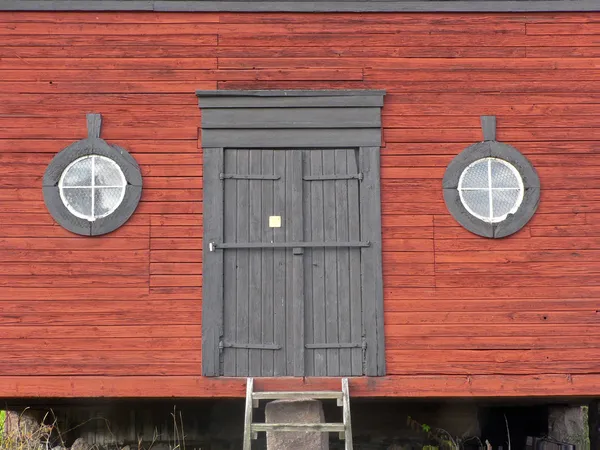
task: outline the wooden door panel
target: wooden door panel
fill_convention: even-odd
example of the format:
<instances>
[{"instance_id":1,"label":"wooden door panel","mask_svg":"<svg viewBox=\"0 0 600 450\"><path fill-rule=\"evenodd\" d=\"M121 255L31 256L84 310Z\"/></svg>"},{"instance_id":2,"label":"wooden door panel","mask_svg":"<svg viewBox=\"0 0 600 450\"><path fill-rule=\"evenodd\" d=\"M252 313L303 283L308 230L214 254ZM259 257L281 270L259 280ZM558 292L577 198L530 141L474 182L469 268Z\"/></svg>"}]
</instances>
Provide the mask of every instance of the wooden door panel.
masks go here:
<instances>
[{"instance_id":1,"label":"wooden door panel","mask_svg":"<svg viewBox=\"0 0 600 450\"><path fill-rule=\"evenodd\" d=\"M265 376L286 375L285 337L285 289L287 278L284 249L253 248L249 249L224 249L224 279L223 374L230 376ZM224 182L224 243L245 243L286 242L285 225L280 228L269 228L268 216L278 215L274 210L284 208L287 185L285 170L285 159L270 150L225 150L224 167L226 175Z\"/></svg>"},{"instance_id":2,"label":"wooden door panel","mask_svg":"<svg viewBox=\"0 0 600 450\"><path fill-rule=\"evenodd\" d=\"M305 263L308 269L305 278L306 314L307 376L326 376L362 375L362 331L360 269L360 252L359 248L339 247L335 248L314 248L307 252ZM304 206L305 226L305 239L314 242L360 242L359 189L358 169L355 150L340 149L336 150L316 150L306 151L305 158Z\"/></svg>"}]
</instances>

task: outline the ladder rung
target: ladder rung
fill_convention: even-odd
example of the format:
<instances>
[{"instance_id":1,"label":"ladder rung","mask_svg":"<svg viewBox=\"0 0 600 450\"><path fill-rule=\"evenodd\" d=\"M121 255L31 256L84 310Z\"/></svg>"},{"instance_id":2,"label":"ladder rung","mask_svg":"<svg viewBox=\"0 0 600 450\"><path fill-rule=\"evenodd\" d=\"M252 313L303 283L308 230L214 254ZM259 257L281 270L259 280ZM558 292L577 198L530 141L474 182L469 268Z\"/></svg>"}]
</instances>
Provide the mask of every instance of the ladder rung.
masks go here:
<instances>
[{"instance_id":1,"label":"ladder rung","mask_svg":"<svg viewBox=\"0 0 600 450\"><path fill-rule=\"evenodd\" d=\"M341 392L335 391L312 391L254 392L254 378L247 378L243 450L251 450L251 441L258 438L258 432L320 432L324 433L337 432L341 440L345 440L344 450L352 450L353 446L350 412L350 397L347 377L342 379ZM337 405L343 408L343 423L253 423L253 409L259 406L259 400L270 400L337 399Z\"/></svg>"},{"instance_id":2,"label":"ladder rung","mask_svg":"<svg viewBox=\"0 0 600 450\"><path fill-rule=\"evenodd\" d=\"M251 425L252 432L282 431L287 431L291 432L296 431L304 431L333 432L341 432L345 431L344 423L311 423L301 424L291 423L287 424L267 423L256 423Z\"/></svg>"},{"instance_id":3,"label":"ladder rung","mask_svg":"<svg viewBox=\"0 0 600 450\"><path fill-rule=\"evenodd\" d=\"M307 398L316 399L342 399L343 395L341 391L306 391L302 392L252 392L252 398L256 400L275 400L298 399L303 399Z\"/></svg>"}]
</instances>

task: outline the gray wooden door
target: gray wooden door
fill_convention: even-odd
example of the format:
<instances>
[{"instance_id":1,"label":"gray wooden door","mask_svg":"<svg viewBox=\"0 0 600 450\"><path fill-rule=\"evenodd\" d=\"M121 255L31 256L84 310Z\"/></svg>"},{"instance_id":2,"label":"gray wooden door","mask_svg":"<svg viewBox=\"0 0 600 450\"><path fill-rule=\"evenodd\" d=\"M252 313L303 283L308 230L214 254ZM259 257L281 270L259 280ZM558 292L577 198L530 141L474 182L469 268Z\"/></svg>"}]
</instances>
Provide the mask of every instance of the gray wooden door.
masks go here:
<instances>
[{"instance_id":1,"label":"gray wooden door","mask_svg":"<svg viewBox=\"0 0 600 450\"><path fill-rule=\"evenodd\" d=\"M210 250L223 255L214 262L223 266L220 280L205 277L204 283L222 282L222 288L208 291L222 294L222 323L219 339L219 374L227 376L344 376L364 374L366 357L365 324L362 303L361 251L370 245L361 239L361 174L359 164L359 151L351 149L300 150L226 149L222 152L222 171L219 176L222 193L222 242L210 242Z\"/></svg>"}]
</instances>

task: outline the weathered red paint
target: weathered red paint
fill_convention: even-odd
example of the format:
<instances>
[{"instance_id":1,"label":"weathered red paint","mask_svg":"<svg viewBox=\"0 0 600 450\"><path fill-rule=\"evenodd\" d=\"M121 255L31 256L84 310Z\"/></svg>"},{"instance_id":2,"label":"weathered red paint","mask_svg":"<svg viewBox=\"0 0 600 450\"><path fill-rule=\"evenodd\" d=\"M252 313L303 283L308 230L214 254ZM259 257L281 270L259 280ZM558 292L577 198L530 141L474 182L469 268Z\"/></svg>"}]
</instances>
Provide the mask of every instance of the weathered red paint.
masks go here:
<instances>
[{"instance_id":1,"label":"weathered red paint","mask_svg":"<svg viewBox=\"0 0 600 450\"><path fill-rule=\"evenodd\" d=\"M597 310L600 299L600 203L599 174L600 55L598 14L285 14L25 13L13 12L0 14L0 397L81 397L92 396L161 397L243 396L243 380L201 378L201 327L202 157L198 135L200 114L194 92L198 89L385 88L382 177L387 378L351 380L353 396L527 396L600 395L600 321ZM141 164L145 189L140 207L127 225L106 237L78 238L54 224L42 201L41 176L54 153L85 136L85 112L103 114L103 138L129 150ZM539 211L525 228L512 237L497 241L476 237L458 226L448 213L442 199L441 180L447 163L466 146L481 139L479 115L497 115L499 139L518 147L538 168L543 190ZM258 385L275 389L331 387L335 379L259 380Z\"/></svg>"}]
</instances>

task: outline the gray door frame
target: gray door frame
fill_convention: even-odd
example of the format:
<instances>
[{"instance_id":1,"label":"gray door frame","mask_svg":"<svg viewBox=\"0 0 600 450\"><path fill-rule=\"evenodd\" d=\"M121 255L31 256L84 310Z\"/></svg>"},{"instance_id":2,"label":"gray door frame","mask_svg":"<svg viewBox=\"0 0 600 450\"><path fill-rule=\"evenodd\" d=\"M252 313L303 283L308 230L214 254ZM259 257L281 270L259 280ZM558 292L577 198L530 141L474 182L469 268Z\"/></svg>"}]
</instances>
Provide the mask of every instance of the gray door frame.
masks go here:
<instances>
[{"instance_id":1,"label":"gray door frame","mask_svg":"<svg viewBox=\"0 0 600 450\"><path fill-rule=\"evenodd\" d=\"M360 193L361 227L362 239L369 241L369 246L361 249L361 268L363 331L366 345L364 374L368 376L381 376L385 374L383 294L381 238L380 167L381 127L381 109L385 92L381 91L206 91L197 93L202 111L202 140L204 151L204 203L202 353L202 372L204 376L219 376L224 319L223 314L223 252L213 250L211 243L223 242L223 238L224 186L220 174L224 172L224 151L228 148L266 148L296 150L311 148L358 148L362 177ZM299 322L293 330L294 339L302 343L294 356L294 376L304 375L304 325ZM293 288L293 312L304 316L303 277L295 276ZM301 247L294 250L293 269L298 276L303 269ZM292 197L292 209L302 211L302 191ZM303 230L299 228L292 231L301 243ZM313 117L317 108L322 112Z\"/></svg>"}]
</instances>

